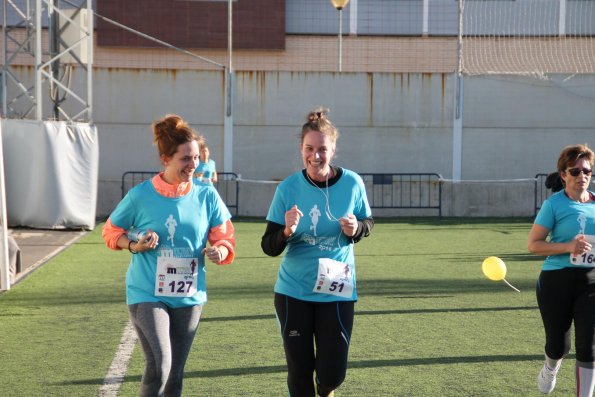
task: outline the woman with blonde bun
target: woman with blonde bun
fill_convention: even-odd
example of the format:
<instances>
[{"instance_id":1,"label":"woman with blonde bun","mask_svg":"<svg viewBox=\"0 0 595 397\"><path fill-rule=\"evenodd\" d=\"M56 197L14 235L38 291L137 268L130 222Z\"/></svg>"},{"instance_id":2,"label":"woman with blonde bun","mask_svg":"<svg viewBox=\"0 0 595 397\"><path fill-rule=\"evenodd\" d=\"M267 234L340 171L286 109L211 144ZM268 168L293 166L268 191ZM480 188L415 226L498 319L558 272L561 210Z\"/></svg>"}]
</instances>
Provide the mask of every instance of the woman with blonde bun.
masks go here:
<instances>
[{"instance_id":1,"label":"woman with blonde bun","mask_svg":"<svg viewBox=\"0 0 595 397\"><path fill-rule=\"evenodd\" d=\"M311 112L302 128L300 146L304 169L289 176L277 188L267 216L267 227L260 244L267 255L277 256L284 252L275 286L275 307L281 330L288 370L287 383L290 397L333 396L336 388L340 386L345 378L354 314L354 304L357 299L354 245L369 234L374 224L362 178L354 172L331 164L335 154L338 131L327 117L327 109L320 108Z\"/></svg>"}]
</instances>

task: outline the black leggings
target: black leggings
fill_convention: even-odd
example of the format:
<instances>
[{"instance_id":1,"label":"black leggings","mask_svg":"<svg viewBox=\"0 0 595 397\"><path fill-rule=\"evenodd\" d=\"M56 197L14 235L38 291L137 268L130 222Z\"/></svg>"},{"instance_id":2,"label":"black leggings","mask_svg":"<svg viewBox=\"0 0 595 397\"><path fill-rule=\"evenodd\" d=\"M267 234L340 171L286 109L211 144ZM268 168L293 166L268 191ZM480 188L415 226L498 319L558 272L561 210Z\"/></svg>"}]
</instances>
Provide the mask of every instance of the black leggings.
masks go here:
<instances>
[{"instance_id":1,"label":"black leggings","mask_svg":"<svg viewBox=\"0 0 595 397\"><path fill-rule=\"evenodd\" d=\"M552 359L561 359L570 351L570 345L571 325L574 320L576 357L577 361L590 364L594 361L595 339L594 333L595 325L595 268L566 268L561 270L547 271L542 271L539 277L536 290L537 299L543 322L546 336L545 353Z\"/></svg>"},{"instance_id":2,"label":"black leggings","mask_svg":"<svg viewBox=\"0 0 595 397\"><path fill-rule=\"evenodd\" d=\"M348 352L354 316L354 301L345 301L325 303L309 302L296 299L280 294L275 294L275 308L281 329L288 369L288 376L287 380L290 397L310 397L315 396L313 376L315 371L318 395L326 396L340 385L345 378L347 365Z\"/></svg>"}]
</instances>

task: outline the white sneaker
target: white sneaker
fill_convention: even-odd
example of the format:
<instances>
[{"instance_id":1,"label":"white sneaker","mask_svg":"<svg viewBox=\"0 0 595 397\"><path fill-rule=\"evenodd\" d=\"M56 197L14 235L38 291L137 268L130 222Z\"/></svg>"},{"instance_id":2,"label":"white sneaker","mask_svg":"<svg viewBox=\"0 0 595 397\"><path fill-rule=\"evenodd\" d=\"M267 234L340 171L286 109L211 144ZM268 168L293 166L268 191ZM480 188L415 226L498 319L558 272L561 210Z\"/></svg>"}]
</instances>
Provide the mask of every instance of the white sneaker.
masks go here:
<instances>
[{"instance_id":1,"label":"white sneaker","mask_svg":"<svg viewBox=\"0 0 595 397\"><path fill-rule=\"evenodd\" d=\"M318 385L316 384L315 383L316 397L320 397L318 393ZM328 395L327 397L334 397L334 391L331 391Z\"/></svg>"},{"instance_id":2,"label":"white sneaker","mask_svg":"<svg viewBox=\"0 0 595 397\"><path fill-rule=\"evenodd\" d=\"M551 393L554 390L556 383L557 370L550 370L545 363L537 377L538 388L540 392L547 394Z\"/></svg>"}]
</instances>

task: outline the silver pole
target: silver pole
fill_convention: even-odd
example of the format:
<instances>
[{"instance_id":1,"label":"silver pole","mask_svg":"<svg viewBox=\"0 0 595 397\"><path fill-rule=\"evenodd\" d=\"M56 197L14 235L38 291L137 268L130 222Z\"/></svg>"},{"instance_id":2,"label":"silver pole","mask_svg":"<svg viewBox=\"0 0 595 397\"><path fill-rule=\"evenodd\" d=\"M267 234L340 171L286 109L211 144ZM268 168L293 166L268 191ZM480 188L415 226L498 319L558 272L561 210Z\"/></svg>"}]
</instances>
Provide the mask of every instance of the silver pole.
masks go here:
<instances>
[{"instance_id":1,"label":"silver pole","mask_svg":"<svg viewBox=\"0 0 595 397\"><path fill-rule=\"evenodd\" d=\"M453 122L452 153L452 179L457 182L461 180L462 176L462 158L463 136L463 76L462 71L463 67L462 60L463 21L463 0L458 0L459 9L458 12L458 49L457 54L458 58L457 67L454 73L454 97Z\"/></svg>"},{"instance_id":2,"label":"silver pole","mask_svg":"<svg viewBox=\"0 0 595 397\"><path fill-rule=\"evenodd\" d=\"M42 0L36 0L35 5L35 106L36 120L41 121L43 117L42 100L42 71L41 69L43 61L42 54L42 22L41 24L42 16Z\"/></svg>"},{"instance_id":3,"label":"silver pole","mask_svg":"<svg viewBox=\"0 0 595 397\"><path fill-rule=\"evenodd\" d=\"M342 73L342 8L340 8L338 13L339 15L339 35L338 40L339 44L338 53L338 71Z\"/></svg>"},{"instance_id":4,"label":"silver pole","mask_svg":"<svg viewBox=\"0 0 595 397\"><path fill-rule=\"evenodd\" d=\"M52 81L60 81L60 57L55 56L60 53L59 46L59 14L54 10L59 7L59 0L52 0L47 3L49 19L48 31L50 46L50 58L54 59L50 63L49 68L51 71L52 78L49 80L51 89L50 94L50 98L52 101L52 115L54 120L58 121L60 118L60 88L57 86L53 86Z\"/></svg>"},{"instance_id":5,"label":"silver pole","mask_svg":"<svg viewBox=\"0 0 595 397\"><path fill-rule=\"evenodd\" d=\"M228 0L228 64L225 70L225 107L224 120L223 143L224 164L223 168L224 172L233 172L233 99L234 77L233 66L232 62L233 52L232 38L233 28L232 22L233 18L233 11L232 4L233 0Z\"/></svg>"},{"instance_id":6,"label":"silver pole","mask_svg":"<svg viewBox=\"0 0 595 397\"><path fill-rule=\"evenodd\" d=\"M0 116L7 117L7 91L6 87L7 81L6 74L8 69L7 60L7 47L8 43L7 34L7 13L6 0L3 0L3 21L2 26L3 48L2 56L3 64L2 69L1 90L2 112Z\"/></svg>"},{"instance_id":7,"label":"silver pole","mask_svg":"<svg viewBox=\"0 0 595 397\"><path fill-rule=\"evenodd\" d=\"M92 0L87 0L86 8L87 12L87 28L88 34L86 39L87 41L87 66L86 64L87 72L87 105L88 109L87 116L89 124L93 124L93 73L94 51L94 22L92 4Z\"/></svg>"},{"instance_id":8,"label":"silver pole","mask_svg":"<svg viewBox=\"0 0 595 397\"><path fill-rule=\"evenodd\" d=\"M459 7L458 14L458 26L457 49L457 55L458 59L457 66L456 77L459 81L461 78L463 66L463 13L464 9L463 4L463 0L459 0L458 3ZM457 102L456 109L456 117L459 118L461 117L461 99L460 84L457 85L456 98Z\"/></svg>"},{"instance_id":9,"label":"silver pole","mask_svg":"<svg viewBox=\"0 0 595 397\"><path fill-rule=\"evenodd\" d=\"M226 114L228 117L231 116L231 75L233 70L232 61L232 49L233 51L232 42L232 31L233 33L232 22L233 15L232 8L232 4L233 0L228 0L228 68L226 71L226 93L227 99Z\"/></svg>"},{"instance_id":10,"label":"silver pole","mask_svg":"<svg viewBox=\"0 0 595 397\"><path fill-rule=\"evenodd\" d=\"M232 6L233 0L228 0L228 59L228 67L231 72L232 68L232 31L233 33L232 24L232 16L233 18Z\"/></svg>"},{"instance_id":11,"label":"silver pole","mask_svg":"<svg viewBox=\"0 0 595 397\"><path fill-rule=\"evenodd\" d=\"M8 239L6 203L5 182L3 162L2 127L0 118L0 211L3 211L0 215L0 230L1 228L0 237L0 290L9 290L11 286L9 266L8 247Z\"/></svg>"}]
</instances>

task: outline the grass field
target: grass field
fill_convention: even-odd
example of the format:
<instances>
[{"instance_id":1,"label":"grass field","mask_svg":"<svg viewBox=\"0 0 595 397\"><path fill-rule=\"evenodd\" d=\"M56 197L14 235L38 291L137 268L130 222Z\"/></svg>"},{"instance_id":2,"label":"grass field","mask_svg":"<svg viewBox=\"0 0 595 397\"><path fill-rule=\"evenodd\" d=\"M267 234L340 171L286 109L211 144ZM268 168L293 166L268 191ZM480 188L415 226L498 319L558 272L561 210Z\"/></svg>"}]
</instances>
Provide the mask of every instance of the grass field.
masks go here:
<instances>
[{"instance_id":1,"label":"grass field","mask_svg":"<svg viewBox=\"0 0 595 397\"><path fill-rule=\"evenodd\" d=\"M536 377L543 360L543 332L534 294L534 286L542 260L527 253L526 239L530 226L530 219L467 219L403 218L388 220L378 220L371 236L356 245L359 292L347 379L336 393L336 397L391 396L537 396ZM116 351L127 321L124 291L124 277L130 253L107 250L97 228L0 297L0 396L96 396ZM209 297L186 369L185 396L286 396L284 355L273 308L273 291L279 259L265 256L260 249L260 238L265 226L262 220L240 220L235 222L237 233L237 259L233 265L220 267L209 264L207 281ZM481 263L486 256L500 256L508 264L507 280L522 291L518 294L501 282L488 281L481 273ZM143 364L141 352L136 346L119 396L137 396ZM574 394L574 360L569 360L562 367L554 397Z\"/></svg>"}]
</instances>

